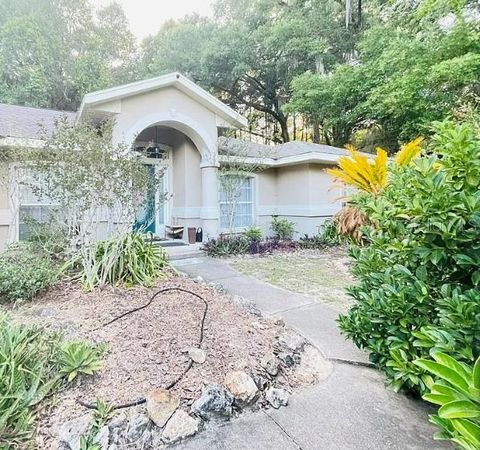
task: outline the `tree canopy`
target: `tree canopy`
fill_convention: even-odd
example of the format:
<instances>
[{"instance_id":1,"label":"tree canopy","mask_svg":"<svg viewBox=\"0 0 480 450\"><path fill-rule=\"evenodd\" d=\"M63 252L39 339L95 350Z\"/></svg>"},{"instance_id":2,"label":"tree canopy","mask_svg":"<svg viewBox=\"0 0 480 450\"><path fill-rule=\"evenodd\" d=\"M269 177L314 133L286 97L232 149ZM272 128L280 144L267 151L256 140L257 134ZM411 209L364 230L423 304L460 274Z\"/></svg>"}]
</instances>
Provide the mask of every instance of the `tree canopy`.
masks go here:
<instances>
[{"instance_id":1,"label":"tree canopy","mask_svg":"<svg viewBox=\"0 0 480 450\"><path fill-rule=\"evenodd\" d=\"M215 0L213 17L205 18L194 15L165 23L158 32L141 43L135 41L121 7L117 4L96 10L88 0L0 0L0 102L75 110L86 92L178 70L249 118L250 126L248 132L267 142L285 142L295 138L341 146L352 140L364 150L382 144L393 150L401 143L428 132L431 121L453 114L467 104L477 105L480 74L480 12L475 2L467 0L394 0L385 2L377 0L278 0Z\"/></svg>"},{"instance_id":2,"label":"tree canopy","mask_svg":"<svg viewBox=\"0 0 480 450\"><path fill-rule=\"evenodd\" d=\"M128 80L129 76L127 67L134 50L135 40L128 27L128 23L122 9L115 3L95 12L88 0L0 0L0 102L70 110L74 110L79 106L82 97L86 92L107 87Z\"/></svg>"}]
</instances>

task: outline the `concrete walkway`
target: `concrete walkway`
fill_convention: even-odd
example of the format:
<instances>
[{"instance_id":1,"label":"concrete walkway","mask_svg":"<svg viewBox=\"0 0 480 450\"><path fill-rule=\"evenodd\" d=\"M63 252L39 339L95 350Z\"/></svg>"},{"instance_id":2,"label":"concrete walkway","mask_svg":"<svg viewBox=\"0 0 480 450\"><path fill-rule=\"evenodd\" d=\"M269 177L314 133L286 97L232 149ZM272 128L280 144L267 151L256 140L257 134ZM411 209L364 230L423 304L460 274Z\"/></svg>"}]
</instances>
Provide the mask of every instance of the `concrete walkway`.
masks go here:
<instances>
[{"instance_id":1,"label":"concrete walkway","mask_svg":"<svg viewBox=\"0 0 480 450\"><path fill-rule=\"evenodd\" d=\"M177 269L193 277L201 276L204 280L221 284L230 293L251 300L264 315L281 317L289 327L293 328L314 344L333 365L333 371L328 379L293 394L288 407L254 413L245 413L237 419L219 426L213 426L178 447L182 449L235 450L301 449L306 450L404 450L451 449L450 444L434 441L432 436L436 429L428 423L428 414L433 411L424 403L393 392L385 388L383 374L368 366L368 356L342 337L335 322L338 313L326 305L321 304L306 296L292 293L239 273L222 260L203 257L172 261Z\"/></svg>"}]
</instances>

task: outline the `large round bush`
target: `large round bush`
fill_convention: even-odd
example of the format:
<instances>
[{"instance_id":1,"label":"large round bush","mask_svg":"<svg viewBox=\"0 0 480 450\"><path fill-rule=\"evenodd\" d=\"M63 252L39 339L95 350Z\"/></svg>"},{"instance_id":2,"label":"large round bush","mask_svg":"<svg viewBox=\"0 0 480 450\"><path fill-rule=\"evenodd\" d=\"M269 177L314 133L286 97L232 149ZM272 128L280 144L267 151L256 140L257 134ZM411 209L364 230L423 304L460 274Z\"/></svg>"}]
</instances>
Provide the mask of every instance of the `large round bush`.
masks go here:
<instances>
[{"instance_id":1,"label":"large round bush","mask_svg":"<svg viewBox=\"0 0 480 450\"><path fill-rule=\"evenodd\" d=\"M466 362L472 362L480 353L480 194L480 135L478 121L472 120L462 124L446 121L435 125L436 133L425 156L416 159L407 166L395 166L391 168L388 186L378 195L360 194L352 202L368 216L371 224L365 230L365 244L351 249L354 262L354 272L359 281L350 291L355 301L350 311L339 319L341 330L359 346L368 350L372 361L385 370L394 389L405 387L424 392L432 378L412 362L418 358L428 356L430 352L440 350Z\"/></svg>"}]
</instances>

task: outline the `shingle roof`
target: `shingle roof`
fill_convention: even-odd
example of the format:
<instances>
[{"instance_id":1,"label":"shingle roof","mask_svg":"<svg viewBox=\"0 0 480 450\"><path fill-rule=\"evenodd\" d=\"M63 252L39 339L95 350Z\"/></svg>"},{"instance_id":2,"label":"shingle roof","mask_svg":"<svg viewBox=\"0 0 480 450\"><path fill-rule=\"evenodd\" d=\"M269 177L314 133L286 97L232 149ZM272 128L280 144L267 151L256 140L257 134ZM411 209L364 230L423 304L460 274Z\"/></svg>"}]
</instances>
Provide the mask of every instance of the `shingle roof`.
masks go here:
<instances>
[{"instance_id":1,"label":"shingle roof","mask_svg":"<svg viewBox=\"0 0 480 450\"><path fill-rule=\"evenodd\" d=\"M285 157L292 156L296 156L304 154L321 153L342 156L350 154L346 149L321 144L317 144L300 141L293 141L286 143L272 146L251 142L245 141L238 139L227 139L227 142L233 143L233 145L229 147L229 151L234 153L238 147L238 153L242 153L242 156L256 157L261 156L271 158L275 160L279 160ZM226 154L227 152L220 146L220 153ZM243 146L245 144L248 146L245 150Z\"/></svg>"},{"instance_id":2,"label":"shingle roof","mask_svg":"<svg viewBox=\"0 0 480 450\"><path fill-rule=\"evenodd\" d=\"M9 137L33 139L42 139L42 128L47 134L51 134L54 130L55 122L63 117L73 122L77 114L73 112L36 108L23 106L0 104L0 138L5 137Z\"/></svg>"}]
</instances>

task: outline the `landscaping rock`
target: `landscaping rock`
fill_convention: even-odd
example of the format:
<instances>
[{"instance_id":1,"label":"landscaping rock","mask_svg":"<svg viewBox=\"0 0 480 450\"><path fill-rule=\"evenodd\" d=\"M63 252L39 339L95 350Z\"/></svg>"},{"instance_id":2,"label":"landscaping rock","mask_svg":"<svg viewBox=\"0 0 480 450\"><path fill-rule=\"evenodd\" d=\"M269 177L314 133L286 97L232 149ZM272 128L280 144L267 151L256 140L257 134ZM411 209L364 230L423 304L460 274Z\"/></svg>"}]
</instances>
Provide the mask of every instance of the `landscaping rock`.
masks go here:
<instances>
[{"instance_id":1,"label":"landscaping rock","mask_svg":"<svg viewBox=\"0 0 480 450\"><path fill-rule=\"evenodd\" d=\"M127 441L131 443L139 441L146 430L150 422L149 418L144 414L138 414L133 416L128 423L128 426L126 436Z\"/></svg>"},{"instance_id":2,"label":"landscaping rock","mask_svg":"<svg viewBox=\"0 0 480 450\"><path fill-rule=\"evenodd\" d=\"M257 321L255 321L251 323L251 327L258 330L264 330L268 328L269 327L265 324Z\"/></svg>"},{"instance_id":3,"label":"landscaping rock","mask_svg":"<svg viewBox=\"0 0 480 450\"><path fill-rule=\"evenodd\" d=\"M162 438L162 430L155 427L152 430L151 434L151 438L150 445L149 449L154 450L166 448L164 442Z\"/></svg>"},{"instance_id":4,"label":"landscaping rock","mask_svg":"<svg viewBox=\"0 0 480 450\"><path fill-rule=\"evenodd\" d=\"M67 446L71 450L80 450L80 437L88 432L90 427L91 415L87 414L78 418L70 420L61 426L58 431L59 441Z\"/></svg>"},{"instance_id":5,"label":"landscaping rock","mask_svg":"<svg viewBox=\"0 0 480 450\"><path fill-rule=\"evenodd\" d=\"M268 387L269 381L268 379L258 374L254 376L253 379L258 389L262 391L266 389Z\"/></svg>"},{"instance_id":6,"label":"landscaping rock","mask_svg":"<svg viewBox=\"0 0 480 450\"><path fill-rule=\"evenodd\" d=\"M190 416L189 414L182 410L177 410L166 424L162 434L162 438L165 442L170 444L184 439L195 434L198 430L199 426L199 420Z\"/></svg>"},{"instance_id":7,"label":"landscaping rock","mask_svg":"<svg viewBox=\"0 0 480 450\"><path fill-rule=\"evenodd\" d=\"M305 338L295 333L291 332L287 332L280 335L278 340L280 344L290 350L295 351L302 351L304 346L307 342Z\"/></svg>"},{"instance_id":8,"label":"landscaping rock","mask_svg":"<svg viewBox=\"0 0 480 450\"><path fill-rule=\"evenodd\" d=\"M278 374L280 366L279 360L272 354L266 354L263 358L261 362L262 369L263 368L266 372L266 373L272 376L276 376Z\"/></svg>"},{"instance_id":9,"label":"landscaping rock","mask_svg":"<svg viewBox=\"0 0 480 450\"><path fill-rule=\"evenodd\" d=\"M254 315L260 317L262 316L262 314L258 308L256 306L255 302L250 299L240 296L233 296L232 299L243 308L245 309Z\"/></svg>"},{"instance_id":10,"label":"landscaping rock","mask_svg":"<svg viewBox=\"0 0 480 450\"><path fill-rule=\"evenodd\" d=\"M120 438L124 432L127 427L128 420L125 413L120 413L113 418L108 424L110 435L110 444L118 444Z\"/></svg>"},{"instance_id":11,"label":"landscaping rock","mask_svg":"<svg viewBox=\"0 0 480 450\"><path fill-rule=\"evenodd\" d=\"M318 349L310 345L306 345L302 354L300 363L296 369L294 375L296 380L301 384L312 384L325 379L328 377L332 370L332 364L323 357Z\"/></svg>"},{"instance_id":12,"label":"landscaping rock","mask_svg":"<svg viewBox=\"0 0 480 450\"><path fill-rule=\"evenodd\" d=\"M211 383L202 389L202 395L191 405L191 413L200 417L206 420L210 420L216 418L224 418L228 419L233 413L233 396L222 386L216 383Z\"/></svg>"},{"instance_id":13,"label":"landscaping rock","mask_svg":"<svg viewBox=\"0 0 480 450\"><path fill-rule=\"evenodd\" d=\"M189 356L195 363L202 364L205 362L206 358L206 353L202 349L196 348L191 348L187 351Z\"/></svg>"},{"instance_id":14,"label":"landscaping rock","mask_svg":"<svg viewBox=\"0 0 480 450\"><path fill-rule=\"evenodd\" d=\"M276 409L280 408L282 406L287 406L289 399L289 394L286 390L277 388L270 387L266 392L265 397L269 404Z\"/></svg>"},{"instance_id":15,"label":"landscaping rock","mask_svg":"<svg viewBox=\"0 0 480 450\"><path fill-rule=\"evenodd\" d=\"M278 360L280 361L281 365L287 368L291 367L295 365L295 361L293 353L283 352L282 352L277 355Z\"/></svg>"},{"instance_id":16,"label":"landscaping rock","mask_svg":"<svg viewBox=\"0 0 480 450\"><path fill-rule=\"evenodd\" d=\"M253 401L257 395L258 389L253 379L246 373L242 371L236 371L228 373L226 376L224 383L226 387L233 396L237 404L242 405L247 405Z\"/></svg>"},{"instance_id":17,"label":"landscaping rock","mask_svg":"<svg viewBox=\"0 0 480 450\"><path fill-rule=\"evenodd\" d=\"M128 421L127 416L123 413L121 412L117 414L109 421L108 425L111 432L113 429L120 428L125 428Z\"/></svg>"},{"instance_id":18,"label":"landscaping rock","mask_svg":"<svg viewBox=\"0 0 480 450\"><path fill-rule=\"evenodd\" d=\"M148 393L146 397L146 405L149 418L160 428L164 427L168 420L179 406L180 404L180 397L174 392L161 389L157 389Z\"/></svg>"},{"instance_id":19,"label":"landscaping rock","mask_svg":"<svg viewBox=\"0 0 480 450\"><path fill-rule=\"evenodd\" d=\"M95 443L99 445L101 449L102 450L108 450L109 438L110 434L108 426L103 426L98 432L95 439Z\"/></svg>"},{"instance_id":20,"label":"landscaping rock","mask_svg":"<svg viewBox=\"0 0 480 450\"><path fill-rule=\"evenodd\" d=\"M285 323L283 319L279 316L273 316L272 319L275 325L277 325L283 327L285 326Z\"/></svg>"}]
</instances>

